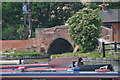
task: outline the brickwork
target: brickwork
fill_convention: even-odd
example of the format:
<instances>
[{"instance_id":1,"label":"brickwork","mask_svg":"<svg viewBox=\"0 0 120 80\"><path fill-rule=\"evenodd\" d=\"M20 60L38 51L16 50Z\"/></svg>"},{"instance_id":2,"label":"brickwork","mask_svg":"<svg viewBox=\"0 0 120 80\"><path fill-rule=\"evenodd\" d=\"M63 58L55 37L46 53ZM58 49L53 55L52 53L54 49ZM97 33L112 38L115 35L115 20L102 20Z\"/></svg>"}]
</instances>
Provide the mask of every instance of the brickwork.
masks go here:
<instances>
[{"instance_id":1,"label":"brickwork","mask_svg":"<svg viewBox=\"0 0 120 80\"><path fill-rule=\"evenodd\" d=\"M114 23L112 24L113 26L113 41L120 42L120 23Z\"/></svg>"},{"instance_id":2,"label":"brickwork","mask_svg":"<svg viewBox=\"0 0 120 80\"><path fill-rule=\"evenodd\" d=\"M112 35L112 29L107 28L103 27L102 28L102 34L101 32L102 38L103 38L107 40L112 41L113 40Z\"/></svg>"},{"instance_id":3,"label":"brickwork","mask_svg":"<svg viewBox=\"0 0 120 80\"><path fill-rule=\"evenodd\" d=\"M25 51L30 48L31 48L32 43L32 39L28 39L30 40L3 40L1 41L2 45L1 51L2 49L2 51L7 50L14 50L12 49Z\"/></svg>"},{"instance_id":4,"label":"brickwork","mask_svg":"<svg viewBox=\"0 0 120 80\"><path fill-rule=\"evenodd\" d=\"M36 28L36 38L32 38L28 40L2 40L2 49L3 51L9 49L15 49L19 51L35 51L40 52L47 53L50 46L50 44L51 44L57 39L65 40L66 41L71 44L72 47L74 47L74 43L70 40L70 38L68 34L68 30L69 26L61 25L63 26L58 26L51 28L43 29L39 29L37 30Z\"/></svg>"},{"instance_id":5,"label":"brickwork","mask_svg":"<svg viewBox=\"0 0 120 80\"><path fill-rule=\"evenodd\" d=\"M68 30L69 26L68 26L62 25L64 26L58 26L51 28L49 28L41 30L36 30L36 38L32 41L35 41L33 43L34 45L32 46L37 47L39 46L39 48L42 47L44 47L45 51L46 54L47 52L47 51L49 47L49 46L52 42L58 38L62 38L66 40L73 46L74 44L70 39L69 35L68 34ZM38 50L39 52L39 49Z\"/></svg>"},{"instance_id":6,"label":"brickwork","mask_svg":"<svg viewBox=\"0 0 120 80\"><path fill-rule=\"evenodd\" d=\"M106 40L106 38L110 41L120 42L120 23L104 23L103 26L107 24L111 24L112 26L112 28L111 29L103 27L102 30L102 35Z\"/></svg>"}]
</instances>

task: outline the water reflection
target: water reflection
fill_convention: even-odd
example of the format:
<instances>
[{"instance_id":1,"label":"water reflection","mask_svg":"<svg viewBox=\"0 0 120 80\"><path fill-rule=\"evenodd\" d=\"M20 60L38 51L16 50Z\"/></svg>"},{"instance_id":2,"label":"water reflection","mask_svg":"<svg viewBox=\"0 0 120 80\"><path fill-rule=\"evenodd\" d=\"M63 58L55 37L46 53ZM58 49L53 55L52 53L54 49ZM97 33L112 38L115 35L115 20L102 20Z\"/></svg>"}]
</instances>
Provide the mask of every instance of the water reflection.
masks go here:
<instances>
[{"instance_id":1,"label":"water reflection","mask_svg":"<svg viewBox=\"0 0 120 80\"><path fill-rule=\"evenodd\" d=\"M47 59L25 59L24 62L26 64L30 64L43 62L47 62L47 63L51 61L51 59L49 58L45 58Z\"/></svg>"}]
</instances>

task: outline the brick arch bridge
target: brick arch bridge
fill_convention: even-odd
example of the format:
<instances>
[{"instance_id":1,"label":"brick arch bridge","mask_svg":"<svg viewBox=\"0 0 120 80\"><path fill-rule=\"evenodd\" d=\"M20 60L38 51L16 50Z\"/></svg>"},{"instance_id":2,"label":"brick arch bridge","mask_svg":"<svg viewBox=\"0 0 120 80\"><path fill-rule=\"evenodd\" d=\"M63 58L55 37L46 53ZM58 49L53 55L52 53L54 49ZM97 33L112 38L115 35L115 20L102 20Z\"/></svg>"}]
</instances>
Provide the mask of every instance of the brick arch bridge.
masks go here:
<instances>
[{"instance_id":1,"label":"brick arch bridge","mask_svg":"<svg viewBox=\"0 0 120 80\"><path fill-rule=\"evenodd\" d=\"M57 27L43 29L39 28L36 29L36 33L34 34L36 34L36 38L34 38L33 43L33 45L32 45L36 50L38 52L43 52L49 54L55 54L68 52L72 52L74 48L74 45L73 40L72 42L68 34L68 30L69 26L61 25L63 26L55 26Z\"/></svg>"},{"instance_id":2,"label":"brick arch bridge","mask_svg":"<svg viewBox=\"0 0 120 80\"><path fill-rule=\"evenodd\" d=\"M28 40L2 40L2 50L13 49L15 49L19 51L33 51L42 52L48 54L55 54L67 52L72 52L74 48L74 44L72 40L70 38L68 34L68 30L69 26L65 25L60 25L62 26L51 27L53 28L47 28L43 29L39 28L36 29L35 32L36 37L35 38L31 38Z\"/></svg>"}]
</instances>

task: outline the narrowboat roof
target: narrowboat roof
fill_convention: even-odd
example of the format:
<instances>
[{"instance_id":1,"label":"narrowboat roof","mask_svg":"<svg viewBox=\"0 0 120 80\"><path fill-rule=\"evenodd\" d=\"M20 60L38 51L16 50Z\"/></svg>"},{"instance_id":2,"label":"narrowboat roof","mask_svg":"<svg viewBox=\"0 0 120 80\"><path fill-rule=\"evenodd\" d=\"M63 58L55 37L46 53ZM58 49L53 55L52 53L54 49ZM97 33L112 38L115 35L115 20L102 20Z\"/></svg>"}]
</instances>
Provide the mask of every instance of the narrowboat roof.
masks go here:
<instances>
[{"instance_id":1,"label":"narrowboat roof","mask_svg":"<svg viewBox=\"0 0 120 80\"><path fill-rule=\"evenodd\" d=\"M50 66L55 67L71 67L69 66L73 67L72 66L73 61L77 61L80 57L65 57L63 58L56 58L52 60L49 64ZM82 58L81 57L81 59L82 59Z\"/></svg>"}]
</instances>

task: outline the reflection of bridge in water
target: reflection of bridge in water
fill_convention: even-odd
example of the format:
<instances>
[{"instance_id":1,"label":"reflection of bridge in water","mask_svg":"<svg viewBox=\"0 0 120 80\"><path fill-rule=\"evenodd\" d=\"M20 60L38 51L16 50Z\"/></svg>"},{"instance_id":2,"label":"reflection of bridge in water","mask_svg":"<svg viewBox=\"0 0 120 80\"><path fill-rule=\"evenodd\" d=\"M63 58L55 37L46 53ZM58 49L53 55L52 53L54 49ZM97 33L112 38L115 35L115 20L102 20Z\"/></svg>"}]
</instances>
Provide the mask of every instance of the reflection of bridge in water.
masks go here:
<instances>
[{"instance_id":1,"label":"reflection of bridge in water","mask_svg":"<svg viewBox=\"0 0 120 80\"><path fill-rule=\"evenodd\" d=\"M46 53L51 54L56 54L68 52L72 52L74 47L74 43L70 40L70 38L68 34L68 30L69 26L61 25L63 26L58 26L51 28L44 28L46 29L37 28L35 33L36 37L37 38L32 38L28 40L3 40L2 43L3 44L2 47L3 50L8 49L15 49L21 51L34 51Z\"/></svg>"}]
</instances>

